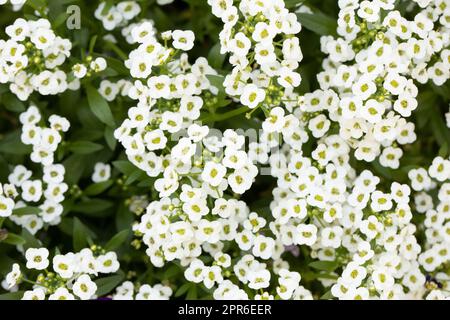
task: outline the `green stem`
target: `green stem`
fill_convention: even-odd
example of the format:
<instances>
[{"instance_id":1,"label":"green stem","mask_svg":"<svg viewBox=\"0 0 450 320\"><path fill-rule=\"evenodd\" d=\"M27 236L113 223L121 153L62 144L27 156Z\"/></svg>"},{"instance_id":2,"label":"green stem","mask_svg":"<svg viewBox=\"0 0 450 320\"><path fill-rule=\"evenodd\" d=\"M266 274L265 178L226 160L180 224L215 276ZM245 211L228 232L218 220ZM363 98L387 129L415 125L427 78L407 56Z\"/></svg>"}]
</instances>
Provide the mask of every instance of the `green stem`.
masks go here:
<instances>
[{"instance_id":1,"label":"green stem","mask_svg":"<svg viewBox=\"0 0 450 320\"><path fill-rule=\"evenodd\" d=\"M247 112L249 109L248 107L244 106L239 108L238 108L228 112L221 114L216 114L206 117L201 120L204 122L210 122L223 121L227 119L231 118L243 113Z\"/></svg>"},{"instance_id":2,"label":"green stem","mask_svg":"<svg viewBox=\"0 0 450 320\"><path fill-rule=\"evenodd\" d=\"M106 41L106 46L115 52L122 60L126 60L128 59L128 55L124 52L115 44L109 41Z\"/></svg>"},{"instance_id":3,"label":"green stem","mask_svg":"<svg viewBox=\"0 0 450 320\"><path fill-rule=\"evenodd\" d=\"M46 286L41 283L39 283L29 280L25 278L22 278L22 281L32 284L40 286L47 288Z\"/></svg>"}]
</instances>

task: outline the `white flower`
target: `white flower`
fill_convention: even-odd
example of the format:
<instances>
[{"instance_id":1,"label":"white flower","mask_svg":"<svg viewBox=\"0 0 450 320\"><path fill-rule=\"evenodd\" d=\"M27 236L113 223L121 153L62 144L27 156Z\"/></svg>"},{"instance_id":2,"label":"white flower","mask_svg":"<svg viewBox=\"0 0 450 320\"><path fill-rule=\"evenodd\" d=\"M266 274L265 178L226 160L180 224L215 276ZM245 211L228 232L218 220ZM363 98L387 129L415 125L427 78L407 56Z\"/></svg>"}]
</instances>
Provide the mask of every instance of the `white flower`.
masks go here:
<instances>
[{"instance_id":1,"label":"white flower","mask_svg":"<svg viewBox=\"0 0 450 320\"><path fill-rule=\"evenodd\" d=\"M357 264L353 262L349 262L343 271L342 276L343 282L353 287L358 287L366 276L367 275L367 271L364 267Z\"/></svg>"},{"instance_id":2,"label":"white flower","mask_svg":"<svg viewBox=\"0 0 450 320\"><path fill-rule=\"evenodd\" d=\"M419 169L413 169L408 172L408 176L411 181L411 186L415 191L419 191L428 189L431 185L431 180L426 170L422 168L417 168Z\"/></svg>"},{"instance_id":3,"label":"white flower","mask_svg":"<svg viewBox=\"0 0 450 320\"><path fill-rule=\"evenodd\" d=\"M259 236L256 236L253 242L253 246L252 253L255 257L259 257L262 259L268 259L272 256L275 245L275 241L272 238L263 236L261 235L257 235Z\"/></svg>"},{"instance_id":4,"label":"white flower","mask_svg":"<svg viewBox=\"0 0 450 320\"><path fill-rule=\"evenodd\" d=\"M408 185L404 184L400 184L396 182L393 182L391 186L391 198L399 204L403 203L407 204L409 201L409 196L411 191Z\"/></svg>"},{"instance_id":5,"label":"white flower","mask_svg":"<svg viewBox=\"0 0 450 320\"><path fill-rule=\"evenodd\" d=\"M219 241L220 237L220 222L216 221L210 221L203 219L201 220L200 220L197 226L198 230L196 231L195 236L199 241L204 242L215 243Z\"/></svg>"},{"instance_id":6,"label":"white flower","mask_svg":"<svg viewBox=\"0 0 450 320\"><path fill-rule=\"evenodd\" d=\"M19 42L25 40L25 38L29 36L30 30L29 26L26 20L22 19L23 18L19 18L15 20L13 25L10 25L6 27L5 31L8 36L13 40Z\"/></svg>"},{"instance_id":7,"label":"white flower","mask_svg":"<svg viewBox=\"0 0 450 320\"><path fill-rule=\"evenodd\" d=\"M198 283L202 282L206 274L207 269L204 265L202 261L198 259L194 259L190 264L189 267L185 270L184 274L186 279L191 282Z\"/></svg>"},{"instance_id":8,"label":"white flower","mask_svg":"<svg viewBox=\"0 0 450 320\"><path fill-rule=\"evenodd\" d=\"M271 110L269 115L264 122L263 121L262 127L265 132L281 132L285 123L285 111L280 107L276 107Z\"/></svg>"},{"instance_id":9,"label":"white flower","mask_svg":"<svg viewBox=\"0 0 450 320\"><path fill-rule=\"evenodd\" d=\"M371 248L370 243L366 241L363 241L358 244L357 250L353 256L353 261L358 264L361 265L372 258L374 254L374 252Z\"/></svg>"},{"instance_id":10,"label":"white flower","mask_svg":"<svg viewBox=\"0 0 450 320\"><path fill-rule=\"evenodd\" d=\"M84 274L80 276L79 276L73 285L72 289L74 294L82 300L87 300L93 297L97 289L97 285L93 282L89 276L89 275Z\"/></svg>"},{"instance_id":11,"label":"white flower","mask_svg":"<svg viewBox=\"0 0 450 320\"><path fill-rule=\"evenodd\" d=\"M5 278L8 289L9 289L15 286L18 282L22 274L21 273L20 266L16 263L14 263L12 267L12 270L7 274Z\"/></svg>"},{"instance_id":12,"label":"white flower","mask_svg":"<svg viewBox=\"0 0 450 320\"><path fill-rule=\"evenodd\" d=\"M247 84L243 89L241 97L241 103L246 106L247 106L252 109L256 107L263 101L264 101L266 94L264 90L257 87L256 85L252 84Z\"/></svg>"},{"instance_id":13,"label":"white flower","mask_svg":"<svg viewBox=\"0 0 450 320\"><path fill-rule=\"evenodd\" d=\"M271 276L269 271L265 269L261 269L263 270L255 271L251 271L248 275L248 284L249 288L256 290L262 289L268 287Z\"/></svg>"},{"instance_id":14,"label":"white flower","mask_svg":"<svg viewBox=\"0 0 450 320\"><path fill-rule=\"evenodd\" d=\"M37 49L43 49L47 48L52 45L55 38L56 37L53 31L49 29L45 28L40 28L33 30L32 28L32 33L30 39L35 45Z\"/></svg>"},{"instance_id":15,"label":"white flower","mask_svg":"<svg viewBox=\"0 0 450 320\"><path fill-rule=\"evenodd\" d=\"M371 198L371 207L374 212L386 211L391 209L393 204L392 203L390 194L386 194L380 191L376 191L372 193Z\"/></svg>"},{"instance_id":16,"label":"white flower","mask_svg":"<svg viewBox=\"0 0 450 320\"><path fill-rule=\"evenodd\" d=\"M386 268L381 267L377 267L374 271L371 276L375 288L380 291L383 290L391 288L395 282L395 280Z\"/></svg>"},{"instance_id":17,"label":"white flower","mask_svg":"<svg viewBox=\"0 0 450 320\"><path fill-rule=\"evenodd\" d=\"M244 33L240 32L238 32L231 41L230 44L230 51L232 51L235 55L240 56L246 56L250 49L251 45L251 41L246 37Z\"/></svg>"},{"instance_id":18,"label":"white flower","mask_svg":"<svg viewBox=\"0 0 450 320\"><path fill-rule=\"evenodd\" d=\"M10 198L0 195L0 217L8 217L11 215L15 205L14 200Z\"/></svg>"},{"instance_id":19,"label":"white flower","mask_svg":"<svg viewBox=\"0 0 450 320\"><path fill-rule=\"evenodd\" d=\"M100 86L98 90L101 95L108 101L113 101L116 97L119 92L119 88L118 88L117 84L111 82L107 80L102 80L100 84Z\"/></svg>"},{"instance_id":20,"label":"white flower","mask_svg":"<svg viewBox=\"0 0 450 320\"><path fill-rule=\"evenodd\" d=\"M30 202L38 202L40 199L42 195L42 181L40 180L30 180L23 182L23 183L21 187L22 189L22 197L25 201Z\"/></svg>"},{"instance_id":21,"label":"white flower","mask_svg":"<svg viewBox=\"0 0 450 320\"><path fill-rule=\"evenodd\" d=\"M205 165L201 175L202 179L206 182L215 187L216 187L221 184L225 176L226 172L227 171L225 167L219 163L211 162L213 161L208 161Z\"/></svg>"},{"instance_id":22,"label":"white flower","mask_svg":"<svg viewBox=\"0 0 450 320\"><path fill-rule=\"evenodd\" d=\"M62 278L64 278L68 279L72 277L75 271L73 258L68 255L55 255L53 258L53 270L59 274Z\"/></svg>"},{"instance_id":23,"label":"white flower","mask_svg":"<svg viewBox=\"0 0 450 320\"><path fill-rule=\"evenodd\" d=\"M43 288L36 288L32 290L25 291L23 297L20 299L23 300L45 300L45 292Z\"/></svg>"},{"instance_id":24,"label":"white flower","mask_svg":"<svg viewBox=\"0 0 450 320\"><path fill-rule=\"evenodd\" d=\"M194 42L195 37L193 32L189 30L185 31L178 30L174 30L171 34L172 34L172 38L173 40L172 44L174 48L179 49L184 51L188 51L192 49Z\"/></svg>"},{"instance_id":25,"label":"white flower","mask_svg":"<svg viewBox=\"0 0 450 320\"><path fill-rule=\"evenodd\" d=\"M94 168L94 172L92 176L92 181L96 183L97 183L109 180L111 176L111 165L99 162L95 164Z\"/></svg>"},{"instance_id":26,"label":"white flower","mask_svg":"<svg viewBox=\"0 0 450 320\"><path fill-rule=\"evenodd\" d=\"M372 215L367 218L367 219L362 221L359 228L362 233L366 235L368 239L372 239L376 237L378 233L382 231L382 225L378 220L376 216Z\"/></svg>"},{"instance_id":27,"label":"white flower","mask_svg":"<svg viewBox=\"0 0 450 320\"><path fill-rule=\"evenodd\" d=\"M299 86L301 81L301 77L299 73L292 71L290 68L286 67L282 67L279 71L279 77L277 78L277 82L282 86L285 88L291 89Z\"/></svg>"},{"instance_id":28,"label":"white flower","mask_svg":"<svg viewBox=\"0 0 450 320\"><path fill-rule=\"evenodd\" d=\"M50 295L48 299L51 300L73 300L75 299L74 295L73 295L69 292L67 288L60 287L56 289L54 293Z\"/></svg>"},{"instance_id":29,"label":"white flower","mask_svg":"<svg viewBox=\"0 0 450 320\"><path fill-rule=\"evenodd\" d=\"M44 166L43 171L44 171L43 180L44 182L48 184L52 183L57 184L62 183L64 179L65 169L64 165L58 164L53 164L48 166Z\"/></svg>"},{"instance_id":30,"label":"white flower","mask_svg":"<svg viewBox=\"0 0 450 320\"><path fill-rule=\"evenodd\" d=\"M442 158L443 157L437 157L435 158L434 158L432 163L428 170L430 177L434 178L439 181L443 182L448 179L450 179L450 161Z\"/></svg>"},{"instance_id":31,"label":"white flower","mask_svg":"<svg viewBox=\"0 0 450 320\"><path fill-rule=\"evenodd\" d=\"M115 252L109 252L96 258L97 260L98 271L102 273L113 273L117 271L119 269L120 265L117 259L117 256Z\"/></svg>"},{"instance_id":32,"label":"white flower","mask_svg":"<svg viewBox=\"0 0 450 320\"><path fill-rule=\"evenodd\" d=\"M74 74L75 77L80 79L85 77L87 73L87 68L85 65L81 64L75 64L74 66L73 64L72 70Z\"/></svg>"},{"instance_id":33,"label":"white flower","mask_svg":"<svg viewBox=\"0 0 450 320\"><path fill-rule=\"evenodd\" d=\"M300 245L304 244L308 246L311 246L316 242L317 238L317 228L315 225L309 224L299 224L297 227L298 236L297 240L297 244Z\"/></svg>"},{"instance_id":34,"label":"white flower","mask_svg":"<svg viewBox=\"0 0 450 320\"><path fill-rule=\"evenodd\" d=\"M343 233L343 229L338 226L334 226L336 227L329 227L322 229L321 234L321 242L324 247L338 248L340 246L341 242L341 238Z\"/></svg>"},{"instance_id":35,"label":"white flower","mask_svg":"<svg viewBox=\"0 0 450 320\"><path fill-rule=\"evenodd\" d=\"M25 252L25 256L27 261L26 267L29 269L43 270L47 268L49 264L48 255L49 255L49 251L45 248L30 248Z\"/></svg>"},{"instance_id":36,"label":"white flower","mask_svg":"<svg viewBox=\"0 0 450 320\"><path fill-rule=\"evenodd\" d=\"M99 72L105 70L107 66L106 60L102 57L99 57L97 58L91 62L90 67L92 69L96 72Z\"/></svg>"},{"instance_id":37,"label":"white flower","mask_svg":"<svg viewBox=\"0 0 450 320\"><path fill-rule=\"evenodd\" d=\"M403 151L399 148L388 147L383 150L383 151L380 156L379 160L381 165L385 167L389 167L393 169L398 169L400 165L399 161L403 154Z\"/></svg>"}]
</instances>

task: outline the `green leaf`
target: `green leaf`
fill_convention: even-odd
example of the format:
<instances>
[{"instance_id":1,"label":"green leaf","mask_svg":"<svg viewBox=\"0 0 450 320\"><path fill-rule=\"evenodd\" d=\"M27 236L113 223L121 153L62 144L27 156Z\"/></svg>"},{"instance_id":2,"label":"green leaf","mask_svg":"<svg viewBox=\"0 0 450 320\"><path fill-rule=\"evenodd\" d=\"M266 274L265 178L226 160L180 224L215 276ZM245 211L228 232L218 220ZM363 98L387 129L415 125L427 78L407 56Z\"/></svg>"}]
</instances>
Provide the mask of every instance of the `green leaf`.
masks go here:
<instances>
[{"instance_id":1,"label":"green leaf","mask_svg":"<svg viewBox=\"0 0 450 320\"><path fill-rule=\"evenodd\" d=\"M89 186L84 190L84 194L89 196L93 196L97 195L101 193L110 187L114 182L113 180L106 180L108 181L104 181L92 184Z\"/></svg>"},{"instance_id":2,"label":"green leaf","mask_svg":"<svg viewBox=\"0 0 450 320\"><path fill-rule=\"evenodd\" d=\"M447 82L440 86L433 84L431 86L434 92L435 92L442 97L447 100L449 100L450 98L450 83L448 82Z\"/></svg>"},{"instance_id":3,"label":"green leaf","mask_svg":"<svg viewBox=\"0 0 450 320\"><path fill-rule=\"evenodd\" d=\"M123 244L127 239L130 233L130 229L126 229L119 232L112 238L111 238L105 246L104 249L107 251L112 251L114 250Z\"/></svg>"},{"instance_id":4,"label":"green leaf","mask_svg":"<svg viewBox=\"0 0 450 320\"><path fill-rule=\"evenodd\" d=\"M88 141L74 141L76 142L71 142L68 146L68 150L69 150L76 154L90 154L100 150L103 149L103 145Z\"/></svg>"},{"instance_id":5,"label":"green leaf","mask_svg":"<svg viewBox=\"0 0 450 320\"><path fill-rule=\"evenodd\" d=\"M83 173L85 169L84 162L85 156L78 154L73 154L64 160L63 164L66 169L65 180L68 184L72 185L73 184L77 184Z\"/></svg>"},{"instance_id":6,"label":"green leaf","mask_svg":"<svg viewBox=\"0 0 450 320\"><path fill-rule=\"evenodd\" d=\"M108 14L109 10L111 9L114 4L114 0L106 0L105 5L101 13L102 16L103 14L103 16Z\"/></svg>"},{"instance_id":7,"label":"green leaf","mask_svg":"<svg viewBox=\"0 0 450 320\"><path fill-rule=\"evenodd\" d=\"M78 203L73 206L72 211L77 212L79 212L85 214L95 213L101 211L111 208L113 206L113 202L101 199L89 199Z\"/></svg>"},{"instance_id":8,"label":"green leaf","mask_svg":"<svg viewBox=\"0 0 450 320\"><path fill-rule=\"evenodd\" d=\"M197 297L197 287L195 286L191 286L189 289L185 299L188 300L195 300Z\"/></svg>"},{"instance_id":9,"label":"green leaf","mask_svg":"<svg viewBox=\"0 0 450 320\"><path fill-rule=\"evenodd\" d=\"M66 12L62 12L56 17L52 23L53 29L56 29L62 25L67 21L68 15Z\"/></svg>"},{"instance_id":10,"label":"green leaf","mask_svg":"<svg viewBox=\"0 0 450 320\"><path fill-rule=\"evenodd\" d=\"M337 24L336 19L329 17L321 12L317 11L313 13L297 13L298 20L299 20L303 27L317 34L322 35L336 35Z\"/></svg>"},{"instance_id":11,"label":"green leaf","mask_svg":"<svg viewBox=\"0 0 450 320\"><path fill-rule=\"evenodd\" d=\"M0 294L0 300L19 300L23 297L24 291L18 291L14 292L11 292L3 294Z\"/></svg>"},{"instance_id":12,"label":"green leaf","mask_svg":"<svg viewBox=\"0 0 450 320\"><path fill-rule=\"evenodd\" d=\"M320 273L318 274L314 273L314 279L322 279L337 280L338 278L339 277L335 274L329 273Z\"/></svg>"},{"instance_id":13,"label":"green leaf","mask_svg":"<svg viewBox=\"0 0 450 320\"><path fill-rule=\"evenodd\" d=\"M184 284L175 292L174 297L179 297L186 293L188 290L192 285L192 283L186 283Z\"/></svg>"},{"instance_id":14,"label":"green leaf","mask_svg":"<svg viewBox=\"0 0 450 320\"><path fill-rule=\"evenodd\" d=\"M91 110L98 119L105 124L111 127L115 127L115 121L113 115L109 106L107 102L100 94L95 88L88 84L86 86L86 90L89 106Z\"/></svg>"},{"instance_id":15,"label":"green leaf","mask_svg":"<svg viewBox=\"0 0 450 320\"><path fill-rule=\"evenodd\" d=\"M17 216L29 215L34 214L38 214L42 211L40 208L28 206L26 207L18 208L13 210L13 214Z\"/></svg>"},{"instance_id":16,"label":"green leaf","mask_svg":"<svg viewBox=\"0 0 450 320\"><path fill-rule=\"evenodd\" d=\"M26 241L23 246L24 248L24 250L27 250L29 248L39 248L43 245L42 244L35 236L30 233L27 229L23 228L21 233L21 237Z\"/></svg>"},{"instance_id":17,"label":"green leaf","mask_svg":"<svg viewBox=\"0 0 450 320\"><path fill-rule=\"evenodd\" d=\"M94 129L83 127L80 128L80 129L72 131L73 135L72 133L71 140L74 141L90 141L92 142L101 139L104 135L104 131L102 130ZM92 115L91 111L89 113ZM98 127L98 122L97 125Z\"/></svg>"},{"instance_id":18,"label":"green leaf","mask_svg":"<svg viewBox=\"0 0 450 320\"><path fill-rule=\"evenodd\" d=\"M136 185L139 187L145 188L149 188L153 186L156 180L156 178L147 176L148 175L145 175L139 179L141 181Z\"/></svg>"},{"instance_id":19,"label":"green leaf","mask_svg":"<svg viewBox=\"0 0 450 320\"><path fill-rule=\"evenodd\" d=\"M0 261L0 274L4 276L5 275L10 272L14 263L17 263L17 258L13 259L9 257L6 253L2 253L2 255Z\"/></svg>"},{"instance_id":20,"label":"green leaf","mask_svg":"<svg viewBox=\"0 0 450 320\"><path fill-rule=\"evenodd\" d=\"M125 185L129 185L135 181L141 178L146 177L146 173L144 171L140 170L135 170L137 171L132 172L128 177L125 182Z\"/></svg>"},{"instance_id":21,"label":"green leaf","mask_svg":"<svg viewBox=\"0 0 450 320\"><path fill-rule=\"evenodd\" d=\"M26 110L26 108L23 102L19 100L16 96L10 93L6 93L2 96L1 100L7 110L15 112L22 112Z\"/></svg>"},{"instance_id":22,"label":"green leaf","mask_svg":"<svg viewBox=\"0 0 450 320\"><path fill-rule=\"evenodd\" d=\"M323 300L329 300L334 298L335 297L331 294L331 290L329 290L318 299Z\"/></svg>"},{"instance_id":23,"label":"green leaf","mask_svg":"<svg viewBox=\"0 0 450 320\"><path fill-rule=\"evenodd\" d=\"M117 59L110 57L104 57L107 62L107 66L117 72L118 74L123 75L129 75L129 69L125 67L124 63L121 61Z\"/></svg>"},{"instance_id":24,"label":"green leaf","mask_svg":"<svg viewBox=\"0 0 450 320\"><path fill-rule=\"evenodd\" d=\"M117 142L117 141L114 136L114 129L109 127L105 127L104 136L106 142L108 146L111 150L114 150L116 148Z\"/></svg>"},{"instance_id":25,"label":"green leaf","mask_svg":"<svg viewBox=\"0 0 450 320\"><path fill-rule=\"evenodd\" d=\"M164 277L169 278L176 278L176 276L182 272L182 271L179 265L175 264L172 264L171 266L164 271Z\"/></svg>"},{"instance_id":26,"label":"green leaf","mask_svg":"<svg viewBox=\"0 0 450 320\"><path fill-rule=\"evenodd\" d=\"M436 140L440 146L449 145L450 145L450 131L445 122L443 118L440 114L439 109L437 105L434 104L430 107L434 110L431 110L430 118L431 122L431 129Z\"/></svg>"},{"instance_id":27,"label":"green leaf","mask_svg":"<svg viewBox=\"0 0 450 320\"><path fill-rule=\"evenodd\" d=\"M212 86L216 87L219 91L220 92L224 92L224 85L223 87L224 77L221 75L206 75L207 78Z\"/></svg>"},{"instance_id":28,"label":"green leaf","mask_svg":"<svg viewBox=\"0 0 450 320\"><path fill-rule=\"evenodd\" d=\"M400 182L406 182L407 180L407 176L403 171L399 170L394 170L390 168L385 167L381 165L378 159L375 159L371 164L371 165L374 169L375 173L379 174L380 175L389 180L394 180Z\"/></svg>"},{"instance_id":29,"label":"green leaf","mask_svg":"<svg viewBox=\"0 0 450 320\"><path fill-rule=\"evenodd\" d=\"M331 272L332 271L333 271L339 266L337 262L335 261L315 261L308 264L309 266L318 270L327 271Z\"/></svg>"},{"instance_id":30,"label":"green leaf","mask_svg":"<svg viewBox=\"0 0 450 320\"><path fill-rule=\"evenodd\" d=\"M128 206L126 205L122 202L121 204L120 202L119 208L116 214L115 219L115 223L117 230L122 230L129 227L133 222L134 221L134 217L133 213L129 210Z\"/></svg>"},{"instance_id":31,"label":"green leaf","mask_svg":"<svg viewBox=\"0 0 450 320\"><path fill-rule=\"evenodd\" d=\"M119 160L113 162L113 166L117 168L120 172L128 176L129 176L134 172L137 170L141 170L135 166L130 162L126 160Z\"/></svg>"},{"instance_id":32,"label":"green leaf","mask_svg":"<svg viewBox=\"0 0 450 320\"><path fill-rule=\"evenodd\" d=\"M124 278L124 274L117 274L119 275L115 275L99 279L95 281L97 288L96 295L100 297L105 295L112 291Z\"/></svg>"},{"instance_id":33,"label":"green leaf","mask_svg":"<svg viewBox=\"0 0 450 320\"><path fill-rule=\"evenodd\" d=\"M446 143L444 143L440 148L438 154L440 156L444 158L446 158L449 153L450 155L449 150L449 145Z\"/></svg>"},{"instance_id":34,"label":"green leaf","mask_svg":"<svg viewBox=\"0 0 450 320\"><path fill-rule=\"evenodd\" d=\"M97 35L94 35L91 39L89 43L89 51L87 52L92 53L93 51L96 43L97 37Z\"/></svg>"},{"instance_id":35,"label":"green leaf","mask_svg":"<svg viewBox=\"0 0 450 320\"><path fill-rule=\"evenodd\" d=\"M292 8L304 2L304 0L284 0L284 1L286 8Z\"/></svg>"},{"instance_id":36,"label":"green leaf","mask_svg":"<svg viewBox=\"0 0 450 320\"><path fill-rule=\"evenodd\" d=\"M88 244L88 234L87 229L84 225L79 219L75 217L73 223L73 247L75 251L79 251L86 247Z\"/></svg>"},{"instance_id":37,"label":"green leaf","mask_svg":"<svg viewBox=\"0 0 450 320\"><path fill-rule=\"evenodd\" d=\"M21 155L31 153L31 146L22 144L20 136L21 134L20 129L15 131L1 137L1 134L0 137L0 152L2 152L10 154Z\"/></svg>"},{"instance_id":38,"label":"green leaf","mask_svg":"<svg viewBox=\"0 0 450 320\"><path fill-rule=\"evenodd\" d=\"M29 0L25 3L34 9L39 11L41 9L46 6L46 1L44 0Z\"/></svg>"},{"instance_id":39,"label":"green leaf","mask_svg":"<svg viewBox=\"0 0 450 320\"><path fill-rule=\"evenodd\" d=\"M26 243L26 240L22 237L16 234L12 233L8 233L6 239L0 241L0 243L4 243L12 245L22 245Z\"/></svg>"},{"instance_id":40,"label":"green leaf","mask_svg":"<svg viewBox=\"0 0 450 320\"><path fill-rule=\"evenodd\" d=\"M222 66L226 56L226 54L222 54L220 53L220 49L221 47L220 42L217 42L211 49L208 55L207 59L211 67L217 70L217 69L221 69Z\"/></svg>"}]
</instances>

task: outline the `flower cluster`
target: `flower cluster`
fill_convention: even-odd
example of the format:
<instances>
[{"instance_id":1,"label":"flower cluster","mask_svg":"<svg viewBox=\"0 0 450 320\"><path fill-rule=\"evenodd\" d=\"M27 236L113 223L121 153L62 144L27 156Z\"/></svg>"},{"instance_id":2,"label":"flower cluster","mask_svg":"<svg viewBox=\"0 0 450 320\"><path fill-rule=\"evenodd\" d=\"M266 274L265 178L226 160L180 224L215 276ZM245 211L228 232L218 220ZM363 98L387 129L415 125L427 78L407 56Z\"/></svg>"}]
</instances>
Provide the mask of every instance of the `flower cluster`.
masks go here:
<instances>
[{"instance_id":1,"label":"flower cluster","mask_svg":"<svg viewBox=\"0 0 450 320\"><path fill-rule=\"evenodd\" d=\"M298 39L295 35L301 31L301 26L295 14L288 11L283 0L271 1L260 1L250 0L242 1L235 7L232 0L207 0L212 8L212 13L223 21L224 27L220 34L221 54L230 53L229 61L233 68L232 72L225 77L224 85L227 94L233 97L239 98L242 104L252 109L262 106L265 110L281 104L296 102L293 89L300 85L301 75L296 71L302 58L302 54Z\"/></svg>"},{"instance_id":2,"label":"flower cluster","mask_svg":"<svg viewBox=\"0 0 450 320\"><path fill-rule=\"evenodd\" d=\"M448 50L449 40L446 23L440 25L445 19L445 12L437 3L418 13L411 22L407 20L394 10L394 1L378 1L374 3L367 1L339 1L340 9L338 24L339 38L335 39L331 36L323 37L321 41L322 50L329 56L323 63L325 70L317 76L321 89L304 96L300 109L305 113L311 127L320 127L315 137L321 137L331 126L331 122L337 123L340 136L347 140L350 146L355 149L355 158L369 162L378 157L380 164L397 170L403 151L399 146L415 141L414 124L406 120L418 106L417 97L418 89L414 81L425 84L430 78L437 85L443 84L450 76L448 65Z\"/></svg>"},{"instance_id":3,"label":"flower cluster","mask_svg":"<svg viewBox=\"0 0 450 320\"><path fill-rule=\"evenodd\" d=\"M155 188L159 193L161 199L150 203L135 230L142 236L144 243L148 246L147 253L150 257L153 264L157 266L163 266L165 262L177 259L181 261L197 257L202 254L202 249L212 253L221 248L220 241L234 240L238 235L238 227L250 226L249 218L249 210L245 203L231 198L227 195L229 186L233 194L242 194L250 188L258 171L251 158L245 151L241 150L244 142L244 137L229 129L224 133L224 137L220 140L215 136L205 136L209 133L207 127L203 127L193 124L188 128L189 138L181 138L179 142L163 160L167 164L161 177L155 181ZM247 248L248 244L242 241L242 248ZM247 235L250 231L246 231L242 236ZM199 155L195 150L201 150Z\"/></svg>"},{"instance_id":4,"label":"flower cluster","mask_svg":"<svg viewBox=\"0 0 450 320\"><path fill-rule=\"evenodd\" d=\"M62 203L65 198L65 194L68 189L68 185L64 181L65 167L60 164L51 164L43 168L43 175L41 179L32 179L33 172L22 165L17 165L8 177L9 183L3 185L0 195L0 217L7 217L17 224L27 229L32 234L34 234L45 226L43 224L56 225L60 223L62 214L64 209Z\"/></svg>"},{"instance_id":5,"label":"flower cluster","mask_svg":"<svg viewBox=\"0 0 450 320\"><path fill-rule=\"evenodd\" d=\"M100 94L108 101L114 101L119 94L126 97L128 96L128 92L129 90L133 85L132 83L126 80L121 79L115 83L108 80L102 80L98 89Z\"/></svg>"},{"instance_id":6,"label":"flower cluster","mask_svg":"<svg viewBox=\"0 0 450 320\"><path fill-rule=\"evenodd\" d=\"M68 189L68 185L64 182L65 168L62 164L54 164L54 154L62 138L60 133L68 130L70 125L67 119L53 114L49 119L50 127L48 128L37 126L41 121L41 114L36 106L30 106L25 112L21 113L19 119L23 126L22 130L21 139L24 144L33 146L33 150L30 156L31 161L42 164L42 178L33 178L34 172L23 165L16 165L8 177L8 183L0 187L0 217L8 217L17 224L25 228L33 235L42 228L44 224L53 225L59 224L64 209L61 203L65 199L64 195Z\"/></svg>"},{"instance_id":7,"label":"flower cluster","mask_svg":"<svg viewBox=\"0 0 450 320\"><path fill-rule=\"evenodd\" d=\"M70 123L66 118L56 115L52 115L47 119L51 127L44 127L39 125L42 121L42 117L38 108L32 105L24 112L20 114L20 121L22 125L22 129L21 140L23 144L32 146L32 151L30 158L33 162L42 164L45 167L54 164L54 154L62 140L62 133L69 131Z\"/></svg>"},{"instance_id":8,"label":"flower cluster","mask_svg":"<svg viewBox=\"0 0 450 320\"><path fill-rule=\"evenodd\" d=\"M141 8L136 1L124 1L120 2L115 5L111 5L106 1L100 3L94 14L96 18L102 22L104 28L109 31L114 29L120 26L126 25L128 21L133 19L141 12Z\"/></svg>"},{"instance_id":9,"label":"flower cluster","mask_svg":"<svg viewBox=\"0 0 450 320\"><path fill-rule=\"evenodd\" d=\"M332 280L335 273L318 275L319 279L325 287L331 287L331 292L335 297L344 299L373 298L405 298L407 292L413 296L425 281L416 261L420 248L414 235L415 226L411 224L412 213L409 204L410 188L406 185L393 183L388 193L377 189L380 179L367 170L357 176L347 161L340 161L339 157L348 156L344 140L328 139L331 157L321 163L320 159L315 161L300 152L291 149L281 154L272 154L277 158L278 167L272 166L272 173L278 180L278 187L273 190L274 200L271 205L274 221L269 224L271 231L282 245L287 246L298 245L310 247L310 256L324 262L336 263L332 269L343 268L337 281ZM416 277L418 281L409 281L411 277Z\"/></svg>"},{"instance_id":10,"label":"flower cluster","mask_svg":"<svg viewBox=\"0 0 450 320\"><path fill-rule=\"evenodd\" d=\"M138 100L138 104L128 110L128 117L114 133L115 137L121 142L130 161L138 167L146 172L148 176L155 177L164 172L165 179L160 179L156 187L163 194L168 195L174 191L169 185L173 185L173 181L179 179L172 174L177 175L176 167L179 174L185 174L190 171L187 161L195 152L195 142L199 142L204 136L204 131L209 128L193 124L200 117L200 110L204 104L202 95L211 98L215 88L211 86L206 75L215 73L204 58L198 58L194 64L190 65L184 53L177 59L173 58L175 48L188 51L193 45L193 37L192 33L177 30L163 34L165 39L172 38L174 48L163 46L157 41L151 24L144 24L133 29L133 33L141 43L139 47L130 53L130 58L126 62L132 76L139 78L148 78L145 85L141 80L136 80L127 90L128 96L134 100ZM188 129L190 138L182 138L172 150L168 149L168 142L171 137ZM152 68L157 66L159 74L150 76Z\"/></svg>"},{"instance_id":11,"label":"flower cluster","mask_svg":"<svg viewBox=\"0 0 450 320\"><path fill-rule=\"evenodd\" d=\"M173 292L169 286L165 286L161 284L157 284L153 286L146 284L141 285L137 287L130 281L126 281L116 288L116 292L112 297L113 300L168 300L171 296Z\"/></svg>"},{"instance_id":12,"label":"flower cluster","mask_svg":"<svg viewBox=\"0 0 450 320\"><path fill-rule=\"evenodd\" d=\"M0 83L10 83L9 89L20 99L26 101L32 92L37 91L42 95L55 95L64 92L69 86L67 75L64 71L59 68L70 55L72 44L68 39L64 39L56 35L52 29L49 21L45 19L41 19L34 21L28 21L22 18L18 18L14 23L5 29L6 33L10 38L6 40L0 40Z\"/></svg>"},{"instance_id":13,"label":"flower cluster","mask_svg":"<svg viewBox=\"0 0 450 320\"><path fill-rule=\"evenodd\" d=\"M435 157L428 169L420 168L410 170L408 174L412 189L416 192L414 201L416 210L420 213L424 213L423 230L426 241L424 250L419 256L418 261L427 273L428 277L427 286L431 291L427 298L430 299L439 298L441 299L449 295L445 291L439 290L446 286L450 279L445 272L445 266L450 259L450 240L449 236L450 220L449 214L450 210L449 196L450 192L450 160L439 157ZM433 199L431 192L437 188L437 198ZM437 205L434 204L436 200Z\"/></svg>"},{"instance_id":14,"label":"flower cluster","mask_svg":"<svg viewBox=\"0 0 450 320\"><path fill-rule=\"evenodd\" d=\"M97 290L97 284L91 279L101 274L115 273L119 268L119 263L115 252L106 252L99 247L94 246L90 249L86 248L77 253L70 252L66 254L55 254L52 259L52 271L47 271L50 265L49 252L46 248L30 248L25 253L26 261L26 269L31 270L38 270L39 274L32 280L25 277L22 273L19 264L14 264L11 271L6 277L6 281L9 288L17 286L22 282L33 284L33 289L25 291L22 300L45 300L46 298L50 300L73 300L75 299L86 300L94 298Z\"/></svg>"},{"instance_id":15,"label":"flower cluster","mask_svg":"<svg viewBox=\"0 0 450 320\"><path fill-rule=\"evenodd\" d=\"M72 67L72 72L75 78L77 79L81 79L83 78L92 76L93 74L98 73L106 69L107 65L107 64L106 60L102 57L98 57L94 59L93 60L92 56L87 56L84 62L74 64Z\"/></svg>"}]
</instances>

